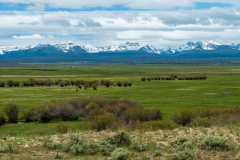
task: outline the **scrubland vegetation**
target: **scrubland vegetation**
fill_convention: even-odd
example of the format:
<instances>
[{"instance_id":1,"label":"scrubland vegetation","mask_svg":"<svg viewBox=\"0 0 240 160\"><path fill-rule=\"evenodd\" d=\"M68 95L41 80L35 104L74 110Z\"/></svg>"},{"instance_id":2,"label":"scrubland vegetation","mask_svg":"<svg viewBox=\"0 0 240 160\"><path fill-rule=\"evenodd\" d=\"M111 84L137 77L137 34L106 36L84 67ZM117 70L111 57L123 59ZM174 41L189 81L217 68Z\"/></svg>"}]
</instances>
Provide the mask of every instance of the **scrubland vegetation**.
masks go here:
<instances>
[{"instance_id":1,"label":"scrubland vegetation","mask_svg":"<svg viewBox=\"0 0 240 160\"><path fill-rule=\"evenodd\" d=\"M16 70L9 68L1 69L0 82L0 159L129 159L240 159L238 152L240 146L239 131L240 118L239 99L239 79L240 67L201 66L195 67L148 66L142 67L137 66L93 67L74 69L53 68L47 69L26 69Z\"/></svg>"}]
</instances>

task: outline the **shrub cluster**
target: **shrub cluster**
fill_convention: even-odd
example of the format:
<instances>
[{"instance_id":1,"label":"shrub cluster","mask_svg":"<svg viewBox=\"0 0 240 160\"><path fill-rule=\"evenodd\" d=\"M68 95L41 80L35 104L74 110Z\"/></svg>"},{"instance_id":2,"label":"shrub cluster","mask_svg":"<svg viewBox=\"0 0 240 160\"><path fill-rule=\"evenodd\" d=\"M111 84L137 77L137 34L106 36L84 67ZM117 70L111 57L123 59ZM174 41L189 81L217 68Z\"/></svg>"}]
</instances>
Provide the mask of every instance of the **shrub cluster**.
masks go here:
<instances>
[{"instance_id":1,"label":"shrub cluster","mask_svg":"<svg viewBox=\"0 0 240 160\"><path fill-rule=\"evenodd\" d=\"M174 140L170 143L173 147L175 152L174 156L176 159L183 160L187 160L185 159L191 160L195 159L195 155L197 151L194 147L192 143L187 137L181 136L180 137L176 137L178 138Z\"/></svg>"},{"instance_id":2,"label":"shrub cluster","mask_svg":"<svg viewBox=\"0 0 240 160\"><path fill-rule=\"evenodd\" d=\"M154 80L175 80L176 77L174 76L168 76L166 77L146 77L148 78L144 77L141 77L141 80L144 81L149 80L147 81Z\"/></svg>"},{"instance_id":3,"label":"shrub cluster","mask_svg":"<svg viewBox=\"0 0 240 160\"><path fill-rule=\"evenodd\" d=\"M169 118L176 123L184 126L187 125L193 127L209 127L212 125L220 124L224 125L231 124L235 124L240 122L240 109L238 108L226 108L222 109L218 108L214 108L212 109L183 109L176 113L172 114Z\"/></svg>"},{"instance_id":4,"label":"shrub cluster","mask_svg":"<svg viewBox=\"0 0 240 160\"><path fill-rule=\"evenodd\" d=\"M178 78L178 80L203 80L207 79L207 76L205 75L180 75L175 78Z\"/></svg>"},{"instance_id":5,"label":"shrub cluster","mask_svg":"<svg viewBox=\"0 0 240 160\"><path fill-rule=\"evenodd\" d=\"M64 143L58 143L56 144L52 142L46 141L43 143L43 147L55 150L61 150L62 152L66 152L71 153L75 155L92 155L101 154L104 156L108 156L112 155L113 159L123 160L127 159L128 155L128 151L127 150L122 148L117 148L120 147L125 146L129 146L131 142L131 141L128 134L124 132L118 132L117 134L111 137L107 137L101 140L100 139L100 143L97 143L89 142L87 137L86 136L82 136L81 138L75 135L70 136L68 141Z\"/></svg>"},{"instance_id":6,"label":"shrub cluster","mask_svg":"<svg viewBox=\"0 0 240 160\"><path fill-rule=\"evenodd\" d=\"M3 110L5 114L8 118L8 123L17 123L18 121L18 115L20 111L19 107L15 104L10 103L6 105L3 109Z\"/></svg>"}]
</instances>

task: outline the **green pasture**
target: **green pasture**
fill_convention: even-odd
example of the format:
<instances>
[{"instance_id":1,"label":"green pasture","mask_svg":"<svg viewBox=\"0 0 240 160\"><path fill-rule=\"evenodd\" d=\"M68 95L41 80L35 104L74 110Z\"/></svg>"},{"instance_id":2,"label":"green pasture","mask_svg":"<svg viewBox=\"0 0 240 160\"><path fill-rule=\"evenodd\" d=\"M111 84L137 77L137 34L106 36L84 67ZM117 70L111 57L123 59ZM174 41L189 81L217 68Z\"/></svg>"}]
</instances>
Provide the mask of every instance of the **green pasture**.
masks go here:
<instances>
[{"instance_id":1,"label":"green pasture","mask_svg":"<svg viewBox=\"0 0 240 160\"><path fill-rule=\"evenodd\" d=\"M109 80L114 83L117 81L128 81L133 83L132 87L123 87L111 86L108 88L100 85L96 91L91 88L76 91L76 86L69 86L61 88L60 86L56 85L51 86L15 87L10 88L7 86L0 88L0 112L7 103L16 103L22 110L40 105L45 102L62 100L66 98L90 96L98 96L108 98L113 98L117 99L122 98L127 98L142 103L147 108L161 108L165 119L171 114L185 108L193 108L202 107L211 108L218 107L223 108L240 106L240 66L172 66L150 65L122 65L85 65L76 66L76 68L67 68L63 66L49 66L44 68L56 70L54 71L26 70L29 69L39 68L33 65L31 67L17 68L0 68L0 81L6 81L9 79L21 82L30 78L41 80L50 79L54 81L58 79L67 80L99 80L104 79ZM143 76L149 77L162 76L169 76L172 74L204 74L208 76L207 80L173 80L169 81L163 80L154 80L142 82L139 78ZM214 93L213 95L202 93Z\"/></svg>"}]
</instances>

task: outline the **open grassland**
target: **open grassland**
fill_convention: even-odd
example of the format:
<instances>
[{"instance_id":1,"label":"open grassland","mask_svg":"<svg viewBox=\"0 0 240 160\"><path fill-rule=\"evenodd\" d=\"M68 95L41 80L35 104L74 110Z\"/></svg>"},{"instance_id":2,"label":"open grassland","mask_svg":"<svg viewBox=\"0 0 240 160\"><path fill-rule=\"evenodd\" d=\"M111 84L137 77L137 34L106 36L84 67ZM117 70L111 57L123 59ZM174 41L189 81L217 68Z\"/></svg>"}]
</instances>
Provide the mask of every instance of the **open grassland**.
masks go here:
<instances>
[{"instance_id":1,"label":"open grassland","mask_svg":"<svg viewBox=\"0 0 240 160\"><path fill-rule=\"evenodd\" d=\"M233 66L167 66L149 65L143 66L127 65L114 66L79 66L82 68L61 68L55 67L49 68L57 71L25 70L30 68L0 68L0 81L6 81L10 79L21 82L32 78L39 80L51 79L53 81L58 79L67 80L100 80L102 79L109 80L115 84L118 81L126 81L134 83L131 87L123 87L111 86L108 88L100 85L96 91L91 88L76 91L76 86L69 86L61 88L59 85L47 86L21 87L8 87L0 88L0 110L8 103L15 103L20 106L22 110L42 104L43 102L60 100L64 98L90 96L100 96L108 98L127 98L142 103L147 108L159 108L162 110L165 117L182 108L211 107L218 107L222 108L239 106L240 85L240 66ZM163 76L168 76L172 74L200 74L204 74L208 76L207 80L173 80L169 81L163 80L156 80L141 82L140 77L144 76L148 77ZM213 95L202 93L214 93Z\"/></svg>"},{"instance_id":2,"label":"open grassland","mask_svg":"<svg viewBox=\"0 0 240 160\"><path fill-rule=\"evenodd\" d=\"M233 108L239 106L240 86L240 66L172 66L150 65L127 65L123 64L117 65L80 65L74 64L77 68L67 68L64 66L49 66L47 65L39 67L33 65L29 67L13 68L0 68L0 81L6 81L10 79L16 81L22 82L31 78L38 80L43 80L50 79L54 81L58 79L67 80L100 80L102 79L109 80L115 84L118 81L126 81L134 83L131 87L126 87L110 86L109 88L99 85L97 91L90 88L86 90L83 89L76 91L77 86L68 86L63 88L58 85L47 86L19 87L8 87L7 85L3 88L0 87L0 111L9 103L14 103L18 105L22 111L26 109L35 107L50 101L58 101L66 98L81 97L103 97L112 99L127 98L140 103L147 109L160 108L163 113L163 118L166 119L172 114L184 108ZM1 127L1 136L11 135L16 136L32 135L54 134L53 130L54 126L62 121L54 120L47 124L42 124L37 122L18 125L17 124ZM170 76L171 74L184 75L196 74L199 75L205 74L208 78L205 80L169 80L171 81L161 80L141 81L140 77ZM74 130L88 130L84 121L78 121L68 122ZM215 93L213 94L202 94L204 93Z\"/></svg>"}]
</instances>

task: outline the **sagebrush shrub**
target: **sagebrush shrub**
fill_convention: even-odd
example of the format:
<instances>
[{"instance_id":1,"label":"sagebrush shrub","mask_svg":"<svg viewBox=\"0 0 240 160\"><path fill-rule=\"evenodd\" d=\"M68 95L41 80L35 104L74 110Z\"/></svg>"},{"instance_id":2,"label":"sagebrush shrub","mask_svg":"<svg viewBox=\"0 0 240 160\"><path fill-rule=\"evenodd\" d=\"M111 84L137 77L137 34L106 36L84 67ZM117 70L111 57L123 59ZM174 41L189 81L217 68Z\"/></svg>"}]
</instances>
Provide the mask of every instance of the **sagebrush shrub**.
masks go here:
<instances>
[{"instance_id":1,"label":"sagebrush shrub","mask_svg":"<svg viewBox=\"0 0 240 160\"><path fill-rule=\"evenodd\" d=\"M7 145L2 146L4 147L0 147L0 153L13 153L13 149L11 144Z\"/></svg>"},{"instance_id":2,"label":"sagebrush shrub","mask_svg":"<svg viewBox=\"0 0 240 160\"><path fill-rule=\"evenodd\" d=\"M174 155L175 158L179 160L194 160L195 159L195 155L197 151L196 149L186 149L182 151L179 151L175 154Z\"/></svg>"},{"instance_id":3,"label":"sagebrush shrub","mask_svg":"<svg viewBox=\"0 0 240 160\"><path fill-rule=\"evenodd\" d=\"M3 113L0 113L0 126L4 125L6 122L6 120Z\"/></svg>"},{"instance_id":4,"label":"sagebrush shrub","mask_svg":"<svg viewBox=\"0 0 240 160\"><path fill-rule=\"evenodd\" d=\"M129 155L128 150L127 149L119 148L117 149L111 154L114 159L119 160L127 160L127 159Z\"/></svg>"},{"instance_id":5,"label":"sagebrush shrub","mask_svg":"<svg viewBox=\"0 0 240 160\"><path fill-rule=\"evenodd\" d=\"M152 155L153 155L154 158L157 157L163 156L163 153L159 150L155 150Z\"/></svg>"},{"instance_id":6,"label":"sagebrush shrub","mask_svg":"<svg viewBox=\"0 0 240 160\"><path fill-rule=\"evenodd\" d=\"M190 142L190 140L186 137L184 136L180 136L178 137L169 143L174 147L181 146L185 143L188 142Z\"/></svg>"},{"instance_id":7,"label":"sagebrush shrub","mask_svg":"<svg viewBox=\"0 0 240 160\"><path fill-rule=\"evenodd\" d=\"M54 131L59 133L63 134L68 132L69 126L67 123L61 122L62 123L58 123L54 128Z\"/></svg>"},{"instance_id":8,"label":"sagebrush shrub","mask_svg":"<svg viewBox=\"0 0 240 160\"><path fill-rule=\"evenodd\" d=\"M107 141L103 140L102 140L100 144L101 146L101 151L100 151L103 156L110 156L113 151L117 149L118 148L114 145L108 143Z\"/></svg>"},{"instance_id":9,"label":"sagebrush shrub","mask_svg":"<svg viewBox=\"0 0 240 160\"><path fill-rule=\"evenodd\" d=\"M174 121L175 123L180 124L184 126L192 122L192 121L197 115L197 114L196 110L192 109L183 109L181 110L177 113L172 114L170 117L170 119Z\"/></svg>"},{"instance_id":10,"label":"sagebrush shrub","mask_svg":"<svg viewBox=\"0 0 240 160\"><path fill-rule=\"evenodd\" d=\"M131 146L132 149L138 152L142 152L147 150L148 143L146 142L134 141L132 145Z\"/></svg>"},{"instance_id":11,"label":"sagebrush shrub","mask_svg":"<svg viewBox=\"0 0 240 160\"><path fill-rule=\"evenodd\" d=\"M201 149L212 150L230 150L234 148L234 144L232 143L228 140L224 138L218 137L209 136L205 137L199 144L199 146Z\"/></svg>"},{"instance_id":12,"label":"sagebrush shrub","mask_svg":"<svg viewBox=\"0 0 240 160\"><path fill-rule=\"evenodd\" d=\"M18 121L18 115L20 111L19 107L15 104L10 103L6 105L3 109L5 114L8 118L8 122L11 123L17 123Z\"/></svg>"},{"instance_id":13,"label":"sagebrush shrub","mask_svg":"<svg viewBox=\"0 0 240 160\"><path fill-rule=\"evenodd\" d=\"M123 132L119 132L115 135L110 137L103 138L105 139L102 139L110 144L115 145L119 147L120 146L129 146L131 144L131 140L129 134L126 134L128 133L121 131Z\"/></svg>"}]
</instances>

